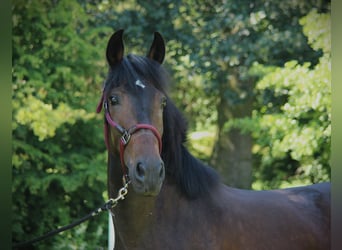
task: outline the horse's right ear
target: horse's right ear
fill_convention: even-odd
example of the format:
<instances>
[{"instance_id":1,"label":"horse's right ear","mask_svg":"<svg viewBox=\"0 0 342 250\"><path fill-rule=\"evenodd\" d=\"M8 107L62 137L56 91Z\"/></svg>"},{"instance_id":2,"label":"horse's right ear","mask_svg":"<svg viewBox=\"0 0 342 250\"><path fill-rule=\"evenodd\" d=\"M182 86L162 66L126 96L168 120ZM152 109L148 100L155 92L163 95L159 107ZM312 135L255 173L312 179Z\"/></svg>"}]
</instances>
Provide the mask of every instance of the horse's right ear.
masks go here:
<instances>
[{"instance_id":1,"label":"horse's right ear","mask_svg":"<svg viewBox=\"0 0 342 250\"><path fill-rule=\"evenodd\" d=\"M124 52L123 37L122 39L124 30L122 29L113 34L110 38L107 45L106 54L107 60L110 66L112 67L118 63L123 59Z\"/></svg>"}]
</instances>

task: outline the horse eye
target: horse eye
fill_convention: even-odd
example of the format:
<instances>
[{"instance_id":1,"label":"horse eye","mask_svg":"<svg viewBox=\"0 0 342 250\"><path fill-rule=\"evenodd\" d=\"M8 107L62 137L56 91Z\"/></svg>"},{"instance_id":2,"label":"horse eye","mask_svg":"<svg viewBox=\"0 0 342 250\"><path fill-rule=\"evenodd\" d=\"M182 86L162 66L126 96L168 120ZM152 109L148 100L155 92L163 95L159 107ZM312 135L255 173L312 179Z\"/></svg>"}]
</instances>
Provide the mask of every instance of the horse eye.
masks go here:
<instances>
[{"instance_id":1,"label":"horse eye","mask_svg":"<svg viewBox=\"0 0 342 250\"><path fill-rule=\"evenodd\" d=\"M167 98L166 97L162 97L161 102L161 108L165 108L167 104Z\"/></svg>"},{"instance_id":2,"label":"horse eye","mask_svg":"<svg viewBox=\"0 0 342 250\"><path fill-rule=\"evenodd\" d=\"M111 105L115 105L119 104L119 100L118 96L114 95L112 96L110 96L109 100L110 98L110 103Z\"/></svg>"}]
</instances>

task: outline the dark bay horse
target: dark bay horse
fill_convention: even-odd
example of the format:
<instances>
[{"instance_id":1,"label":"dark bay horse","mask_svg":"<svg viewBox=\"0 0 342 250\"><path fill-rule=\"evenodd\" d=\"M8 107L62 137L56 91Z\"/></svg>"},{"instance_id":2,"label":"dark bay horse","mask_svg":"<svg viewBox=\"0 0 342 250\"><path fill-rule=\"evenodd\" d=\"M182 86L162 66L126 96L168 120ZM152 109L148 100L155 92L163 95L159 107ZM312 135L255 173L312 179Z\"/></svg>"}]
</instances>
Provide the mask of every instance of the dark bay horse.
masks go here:
<instances>
[{"instance_id":1,"label":"dark bay horse","mask_svg":"<svg viewBox=\"0 0 342 250\"><path fill-rule=\"evenodd\" d=\"M128 195L112 211L115 230L115 249L182 250L209 250L224 249L263 250L330 249L330 183L324 183L303 187L265 191L240 190L223 185L217 173L190 154L183 144L186 140L187 127L186 121L170 99L167 93L169 78L161 65L165 55L165 47L163 39L159 33L155 33L153 42L146 57L133 55L124 56L123 29L113 34L108 43L106 54L109 67L109 73L104 85L103 94L97 112L104 106L105 116L105 138L108 151L108 189L110 197L115 197L122 184L122 178L130 183Z\"/></svg>"}]
</instances>

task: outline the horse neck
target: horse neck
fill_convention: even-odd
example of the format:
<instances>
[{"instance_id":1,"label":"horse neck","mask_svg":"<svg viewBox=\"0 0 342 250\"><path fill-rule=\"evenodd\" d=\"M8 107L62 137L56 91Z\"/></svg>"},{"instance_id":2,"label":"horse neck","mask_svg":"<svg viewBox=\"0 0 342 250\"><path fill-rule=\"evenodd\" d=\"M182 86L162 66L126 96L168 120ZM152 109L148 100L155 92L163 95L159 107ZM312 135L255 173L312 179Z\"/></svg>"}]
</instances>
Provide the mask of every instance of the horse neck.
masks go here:
<instances>
[{"instance_id":1,"label":"horse neck","mask_svg":"<svg viewBox=\"0 0 342 250\"><path fill-rule=\"evenodd\" d=\"M201 221L193 216L193 211L204 211L203 214L211 214L211 206L207 206L212 203L207 199L211 199L210 195L205 195L194 200L188 199L178 188L173 177L166 175L163 185L160 192L157 197L149 197L136 194L130 185L128 193L125 199L119 202L117 207L112 211L114 215L115 239L115 249L163 249L164 239L168 239L170 231L164 229L168 228L180 218L187 219L192 216L192 221L196 221L196 225L201 235L205 233L201 228ZM109 184L111 197L115 197L117 190L122 187L122 174L119 156L111 156L109 163ZM187 225L185 224L183 229L186 230ZM175 242L175 249L177 249L177 242Z\"/></svg>"}]
</instances>

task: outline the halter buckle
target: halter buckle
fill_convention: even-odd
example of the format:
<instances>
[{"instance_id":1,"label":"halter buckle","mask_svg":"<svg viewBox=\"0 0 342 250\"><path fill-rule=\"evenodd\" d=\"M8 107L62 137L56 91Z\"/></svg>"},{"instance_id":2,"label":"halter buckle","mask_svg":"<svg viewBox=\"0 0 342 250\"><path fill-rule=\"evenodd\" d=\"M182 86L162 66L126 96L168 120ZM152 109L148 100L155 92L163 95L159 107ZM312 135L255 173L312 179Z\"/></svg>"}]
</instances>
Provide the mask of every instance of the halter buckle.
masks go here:
<instances>
[{"instance_id":1,"label":"halter buckle","mask_svg":"<svg viewBox=\"0 0 342 250\"><path fill-rule=\"evenodd\" d=\"M108 103L106 99L103 103L103 107L105 111L106 111L110 110L108 108Z\"/></svg>"},{"instance_id":2,"label":"halter buckle","mask_svg":"<svg viewBox=\"0 0 342 250\"><path fill-rule=\"evenodd\" d=\"M121 141L123 145L127 145L131 137L131 135L132 134L128 133L129 132L125 130L122 135L121 140Z\"/></svg>"}]
</instances>

